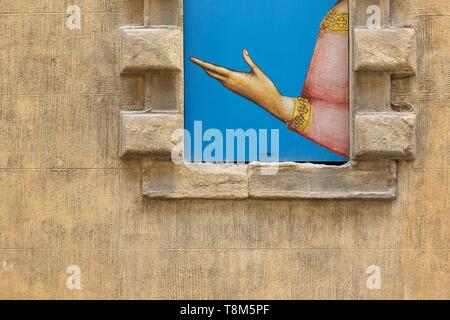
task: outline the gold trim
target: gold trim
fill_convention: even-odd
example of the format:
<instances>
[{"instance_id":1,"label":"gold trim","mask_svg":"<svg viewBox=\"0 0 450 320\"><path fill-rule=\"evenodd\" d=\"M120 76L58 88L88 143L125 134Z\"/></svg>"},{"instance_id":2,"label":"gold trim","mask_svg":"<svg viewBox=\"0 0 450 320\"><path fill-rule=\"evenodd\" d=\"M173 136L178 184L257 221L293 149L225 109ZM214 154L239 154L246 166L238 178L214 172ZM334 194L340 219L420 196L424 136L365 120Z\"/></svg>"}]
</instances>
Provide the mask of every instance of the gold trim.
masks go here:
<instances>
[{"instance_id":1,"label":"gold trim","mask_svg":"<svg viewBox=\"0 0 450 320\"><path fill-rule=\"evenodd\" d=\"M344 32L348 32L349 30L349 14L347 13L339 14L335 13L332 9L328 14L323 20L321 25L323 29L330 30L328 31Z\"/></svg>"},{"instance_id":2,"label":"gold trim","mask_svg":"<svg viewBox=\"0 0 450 320\"><path fill-rule=\"evenodd\" d=\"M295 108L294 107L294 112L290 120L286 123L289 129L300 133L304 133L308 131L312 120L312 106L308 99L300 97L293 99Z\"/></svg>"}]
</instances>

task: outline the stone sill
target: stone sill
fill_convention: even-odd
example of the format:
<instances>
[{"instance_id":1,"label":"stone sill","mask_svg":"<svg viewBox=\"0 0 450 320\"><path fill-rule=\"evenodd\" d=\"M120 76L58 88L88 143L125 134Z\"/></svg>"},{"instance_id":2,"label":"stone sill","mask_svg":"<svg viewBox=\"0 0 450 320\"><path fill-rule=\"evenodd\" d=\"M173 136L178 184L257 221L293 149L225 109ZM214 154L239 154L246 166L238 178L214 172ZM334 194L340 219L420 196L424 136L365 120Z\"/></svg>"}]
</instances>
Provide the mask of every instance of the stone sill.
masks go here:
<instances>
[{"instance_id":1,"label":"stone sill","mask_svg":"<svg viewBox=\"0 0 450 320\"><path fill-rule=\"evenodd\" d=\"M199 164L185 163L177 166L170 161L158 160L144 160L143 165L142 194L148 197L164 199L238 199L252 198L263 199L395 199L397 188L396 163L392 161L370 162L350 162L341 166L321 165L287 162L277 163L223 164ZM273 175L262 175L272 171L278 167L278 172Z\"/></svg>"}]
</instances>

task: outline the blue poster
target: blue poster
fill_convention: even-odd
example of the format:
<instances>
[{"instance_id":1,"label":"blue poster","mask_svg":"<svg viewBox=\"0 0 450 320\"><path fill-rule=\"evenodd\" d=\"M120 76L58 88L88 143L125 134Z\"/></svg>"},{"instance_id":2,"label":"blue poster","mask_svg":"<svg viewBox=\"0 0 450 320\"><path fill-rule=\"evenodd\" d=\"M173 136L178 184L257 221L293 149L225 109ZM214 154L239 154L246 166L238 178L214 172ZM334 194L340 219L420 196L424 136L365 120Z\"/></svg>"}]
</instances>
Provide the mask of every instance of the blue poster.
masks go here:
<instances>
[{"instance_id":1,"label":"blue poster","mask_svg":"<svg viewBox=\"0 0 450 320\"><path fill-rule=\"evenodd\" d=\"M325 0L317 1L301 0L184 0L185 62L185 157L187 161L208 162L293 161L299 162L339 163L348 161L349 151L348 10L347 1Z\"/></svg>"}]
</instances>

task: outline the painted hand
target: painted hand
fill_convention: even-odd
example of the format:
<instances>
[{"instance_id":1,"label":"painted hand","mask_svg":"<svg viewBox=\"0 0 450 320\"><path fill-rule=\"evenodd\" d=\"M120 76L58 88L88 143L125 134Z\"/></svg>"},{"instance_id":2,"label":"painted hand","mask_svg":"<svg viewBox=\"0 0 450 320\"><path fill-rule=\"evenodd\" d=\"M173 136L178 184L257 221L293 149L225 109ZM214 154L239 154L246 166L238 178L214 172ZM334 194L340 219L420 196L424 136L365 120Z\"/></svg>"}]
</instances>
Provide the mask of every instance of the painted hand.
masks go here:
<instances>
[{"instance_id":1,"label":"painted hand","mask_svg":"<svg viewBox=\"0 0 450 320\"><path fill-rule=\"evenodd\" d=\"M243 52L243 58L250 68L250 72L243 72L235 71L219 66L192 57L190 60L204 69L207 74L221 83L225 87L235 93L259 105L283 121L286 121L292 115L293 107L292 99L283 96L272 82L266 75L253 61L249 55L246 49Z\"/></svg>"}]
</instances>

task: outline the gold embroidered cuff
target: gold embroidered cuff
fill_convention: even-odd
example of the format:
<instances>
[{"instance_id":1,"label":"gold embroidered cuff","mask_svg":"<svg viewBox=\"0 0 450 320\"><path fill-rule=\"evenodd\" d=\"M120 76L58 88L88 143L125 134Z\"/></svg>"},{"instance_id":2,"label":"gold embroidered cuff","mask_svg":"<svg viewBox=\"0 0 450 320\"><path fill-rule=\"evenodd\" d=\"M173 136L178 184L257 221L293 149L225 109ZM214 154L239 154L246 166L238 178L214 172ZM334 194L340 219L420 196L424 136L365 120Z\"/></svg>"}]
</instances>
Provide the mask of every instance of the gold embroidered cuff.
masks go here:
<instances>
[{"instance_id":1,"label":"gold embroidered cuff","mask_svg":"<svg viewBox=\"0 0 450 320\"><path fill-rule=\"evenodd\" d=\"M312 106L308 99L299 97L301 98L295 98L294 101L295 108L291 119L288 121L286 123L289 129L300 133L304 133L308 131L312 120Z\"/></svg>"},{"instance_id":2,"label":"gold embroidered cuff","mask_svg":"<svg viewBox=\"0 0 450 320\"><path fill-rule=\"evenodd\" d=\"M342 14L338 14L333 11L330 11L326 17L324 19L321 24L322 28L327 30L341 32L348 32L349 30L349 14L347 13Z\"/></svg>"}]
</instances>

